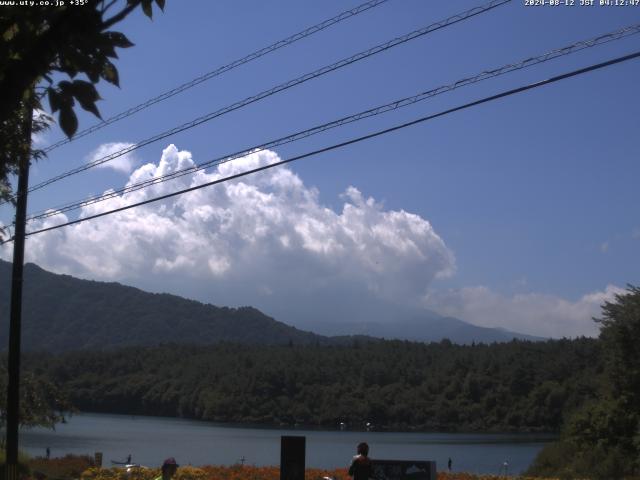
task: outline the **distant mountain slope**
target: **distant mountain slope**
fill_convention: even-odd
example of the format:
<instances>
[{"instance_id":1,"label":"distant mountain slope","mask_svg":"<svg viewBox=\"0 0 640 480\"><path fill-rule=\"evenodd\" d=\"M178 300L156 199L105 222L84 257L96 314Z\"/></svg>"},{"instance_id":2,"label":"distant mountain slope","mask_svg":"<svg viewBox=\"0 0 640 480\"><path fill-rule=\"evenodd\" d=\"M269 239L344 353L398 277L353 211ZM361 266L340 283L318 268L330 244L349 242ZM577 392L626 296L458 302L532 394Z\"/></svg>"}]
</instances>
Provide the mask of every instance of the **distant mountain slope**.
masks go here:
<instances>
[{"instance_id":1,"label":"distant mountain slope","mask_svg":"<svg viewBox=\"0 0 640 480\"><path fill-rule=\"evenodd\" d=\"M279 345L291 343L298 344L350 344L354 339L373 340L373 337L424 342L439 342L445 337L458 344L505 342L513 339L536 340L542 339L499 329L478 327L455 318L441 316L434 312L412 310L386 304L374 305L358 305L359 309L352 318L336 321L308 318L310 323L300 324L296 328L278 321L251 307L233 308L214 306L168 294L154 294L121 284L81 280L68 275L52 274L33 264L26 264L25 271L22 335L23 350L44 350L54 352L81 349L105 349L128 346L152 346L170 342L206 345L225 341L249 344ZM0 350L7 349L11 264L0 260ZM369 316L370 309L375 309L390 321L386 322L361 321Z\"/></svg>"},{"instance_id":2,"label":"distant mountain slope","mask_svg":"<svg viewBox=\"0 0 640 480\"><path fill-rule=\"evenodd\" d=\"M341 322L323 323L313 330L317 333L330 336L339 335L361 335L380 338L406 340L425 342L438 342L445 338L459 344L506 342L514 339L536 341L541 341L546 339L514 332L499 328L478 327L453 317L445 317L433 312L425 310L419 314L398 312L393 322L384 323L380 322Z\"/></svg>"},{"instance_id":3,"label":"distant mountain slope","mask_svg":"<svg viewBox=\"0 0 640 480\"><path fill-rule=\"evenodd\" d=\"M56 352L74 349L104 349L114 347L142 345L147 346L170 342L208 344L224 341L252 344L294 344L329 343L328 338L300 330L277 321L252 307L232 308L211 306L169 294L155 294L119 284L82 280L70 276L50 273L33 264L26 264L25 269L25 281L23 307L22 342L24 350L44 350ZM0 260L0 350L7 349L11 264Z\"/></svg>"}]
</instances>

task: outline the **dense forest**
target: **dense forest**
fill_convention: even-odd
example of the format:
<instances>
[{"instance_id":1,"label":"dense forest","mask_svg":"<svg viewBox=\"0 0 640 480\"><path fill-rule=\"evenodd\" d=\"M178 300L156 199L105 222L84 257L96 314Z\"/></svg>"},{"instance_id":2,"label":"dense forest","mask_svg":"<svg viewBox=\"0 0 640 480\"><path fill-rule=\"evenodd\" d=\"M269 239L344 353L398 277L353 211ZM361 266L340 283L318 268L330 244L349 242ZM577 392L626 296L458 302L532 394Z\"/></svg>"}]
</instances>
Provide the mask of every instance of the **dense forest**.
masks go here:
<instances>
[{"instance_id":1,"label":"dense forest","mask_svg":"<svg viewBox=\"0 0 640 480\"><path fill-rule=\"evenodd\" d=\"M601 352L601 361L604 368L595 397L587 399L581 407L567 417L558 440L544 447L529 470L530 474L538 476L555 476L563 479L588 478L607 480L640 478L640 358L638 354L640 342L640 287L629 286L627 292L615 296L615 301L605 303L602 307L602 317L598 320L601 326L599 341Z\"/></svg>"},{"instance_id":2,"label":"dense forest","mask_svg":"<svg viewBox=\"0 0 640 480\"><path fill-rule=\"evenodd\" d=\"M599 344L595 339L584 339L541 342L515 341L503 344L460 346L447 341L426 344L397 341L355 342L348 346L255 346L232 344L201 346L166 345L159 347L129 348L105 352L74 352L57 355L31 354L25 358L25 366L36 374L49 378L69 393L71 402L83 411L176 416L226 422L322 426L332 428L345 421L349 428L360 429L369 421L378 429L485 431L558 431L567 415L594 396L602 366Z\"/></svg>"},{"instance_id":3,"label":"dense forest","mask_svg":"<svg viewBox=\"0 0 640 480\"><path fill-rule=\"evenodd\" d=\"M303 331L277 321L252 307L232 308L209 305L168 294L154 294L121 284L90 281L48 272L33 264L27 264L24 269L26 278L23 302L22 340L24 350L35 350L55 352L84 349L94 350L131 346L150 346L173 340L191 344L210 344L221 341L241 343L282 344L292 341L299 343L330 343L329 338ZM8 331L10 280L11 264L0 260L0 342L0 349L7 345Z\"/></svg>"},{"instance_id":4,"label":"dense forest","mask_svg":"<svg viewBox=\"0 0 640 480\"><path fill-rule=\"evenodd\" d=\"M274 425L300 425L336 428L343 422L351 429L362 429L369 422L378 430L475 431L560 431L558 440L544 447L530 468L528 474L556 478L592 478L605 480L636 478L640 472L640 289L629 285L628 291L603 305L599 339L556 340L544 342L514 341L507 343L456 345L447 340L431 344L395 341L351 339L346 345L298 344L292 341L287 345L251 345L224 342L208 346L170 344L152 347L129 347L117 350L53 353L31 353L24 356L23 373L32 386L23 393L32 399L30 405L67 405L69 400L80 410L133 414L166 415L226 422ZM56 417L36 412L27 423L40 424L55 421Z\"/></svg>"}]
</instances>

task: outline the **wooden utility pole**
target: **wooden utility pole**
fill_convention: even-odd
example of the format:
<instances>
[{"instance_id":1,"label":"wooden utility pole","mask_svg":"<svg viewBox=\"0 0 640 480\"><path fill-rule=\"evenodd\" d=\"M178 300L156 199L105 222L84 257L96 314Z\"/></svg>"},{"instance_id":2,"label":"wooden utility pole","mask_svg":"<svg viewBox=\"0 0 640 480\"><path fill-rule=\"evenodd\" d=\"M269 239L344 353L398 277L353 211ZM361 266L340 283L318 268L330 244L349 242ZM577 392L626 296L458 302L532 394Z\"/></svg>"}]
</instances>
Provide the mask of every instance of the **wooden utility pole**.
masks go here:
<instances>
[{"instance_id":1,"label":"wooden utility pole","mask_svg":"<svg viewBox=\"0 0 640 480\"><path fill-rule=\"evenodd\" d=\"M7 411L6 440L6 480L18 480L19 404L21 325L23 272L28 183L31 148L32 118L33 112L31 93L24 102L22 135L24 145L20 153L16 207L14 238L11 293L8 366Z\"/></svg>"}]
</instances>

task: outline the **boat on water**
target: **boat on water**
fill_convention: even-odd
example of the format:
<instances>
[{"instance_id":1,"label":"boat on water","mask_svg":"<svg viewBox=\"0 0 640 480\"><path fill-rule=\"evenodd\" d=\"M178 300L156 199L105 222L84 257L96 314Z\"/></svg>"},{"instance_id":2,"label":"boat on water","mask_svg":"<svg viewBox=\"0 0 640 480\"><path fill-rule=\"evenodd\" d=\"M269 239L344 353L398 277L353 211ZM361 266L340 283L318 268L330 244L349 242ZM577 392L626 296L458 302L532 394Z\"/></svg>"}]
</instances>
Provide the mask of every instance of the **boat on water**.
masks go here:
<instances>
[{"instance_id":1,"label":"boat on water","mask_svg":"<svg viewBox=\"0 0 640 480\"><path fill-rule=\"evenodd\" d=\"M111 460L111 464L115 467L124 469L127 472L129 472L140 469L144 469L148 468L139 464L123 462L119 461Z\"/></svg>"},{"instance_id":2,"label":"boat on water","mask_svg":"<svg viewBox=\"0 0 640 480\"><path fill-rule=\"evenodd\" d=\"M131 467L140 466L135 464L132 461L132 456L130 453L127 457L127 459L123 461L111 460L111 464L114 465L121 465L125 467Z\"/></svg>"}]
</instances>

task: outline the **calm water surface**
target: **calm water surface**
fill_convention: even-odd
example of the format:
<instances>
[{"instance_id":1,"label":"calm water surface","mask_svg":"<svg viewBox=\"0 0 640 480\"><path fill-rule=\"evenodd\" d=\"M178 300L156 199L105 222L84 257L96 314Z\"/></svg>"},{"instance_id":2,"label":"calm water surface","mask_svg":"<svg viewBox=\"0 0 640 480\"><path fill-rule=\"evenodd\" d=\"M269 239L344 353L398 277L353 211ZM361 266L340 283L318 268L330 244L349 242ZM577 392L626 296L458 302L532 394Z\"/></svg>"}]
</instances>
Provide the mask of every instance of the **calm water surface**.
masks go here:
<instances>
[{"instance_id":1,"label":"calm water surface","mask_svg":"<svg viewBox=\"0 0 640 480\"><path fill-rule=\"evenodd\" d=\"M67 453L94 455L96 451L104 452L104 466L109 466L111 460L124 460L130 453L134 462L148 466L159 466L164 458L174 456L180 465L197 465L212 464L231 465L245 458L246 464L259 466L280 464L280 435L302 435L306 437L306 466L329 469L348 466L357 444L363 440L370 444L372 458L384 459L435 460L440 470L445 469L448 458L452 457L453 469L481 473L498 473L503 462L508 461L509 473L518 473L527 468L543 445L555 438L549 435L515 434L463 434L321 431L298 429L271 429L232 427L206 422L170 418L87 413L73 415L66 424L59 424L54 431L38 428L21 430L20 447L32 455L44 456L46 447L50 447L52 456L62 456Z\"/></svg>"}]
</instances>

